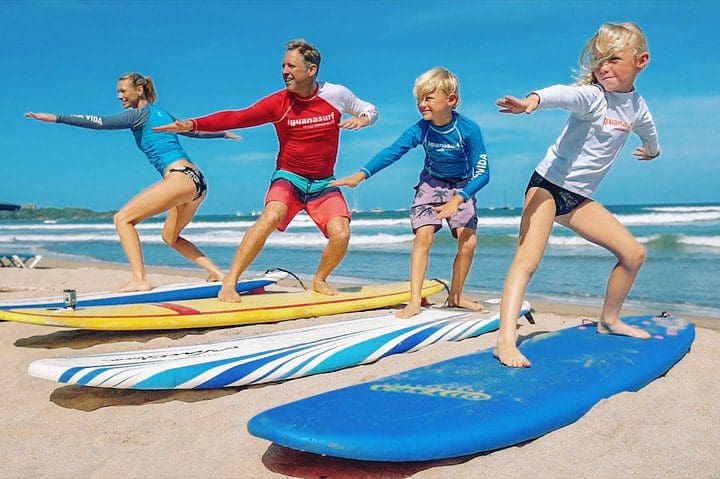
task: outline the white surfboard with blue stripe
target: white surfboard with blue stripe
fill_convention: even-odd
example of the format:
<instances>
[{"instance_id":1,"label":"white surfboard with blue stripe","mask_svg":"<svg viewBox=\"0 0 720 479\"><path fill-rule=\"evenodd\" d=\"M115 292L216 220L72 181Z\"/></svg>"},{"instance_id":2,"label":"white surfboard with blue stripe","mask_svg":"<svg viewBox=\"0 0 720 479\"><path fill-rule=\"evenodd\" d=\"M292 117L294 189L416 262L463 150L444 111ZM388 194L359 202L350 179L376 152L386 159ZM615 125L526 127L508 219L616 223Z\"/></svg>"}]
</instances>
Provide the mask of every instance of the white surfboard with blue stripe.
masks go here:
<instances>
[{"instance_id":1,"label":"white surfboard with blue stripe","mask_svg":"<svg viewBox=\"0 0 720 479\"><path fill-rule=\"evenodd\" d=\"M499 322L498 314L470 313L456 310L428 309L408 320L397 319L392 312L365 318L321 325L213 343L162 349L43 359L32 362L28 369L29 374L35 377L76 385L110 388L150 390L173 389L199 389L233 387L286 380L373 362L390 355L415 351L435 343L445 341L457 341L497 329ZM530 304L524 303L522 314L530 313Z\"/></svg>"},{"instance_id":2,"label":"white surfboard with blue stripe","mask_svg":"<svg viewBox=\"0 0 720 479\"><path fill-rule=\"evenodd\" d=\"M222 285L221 281L207 282L181 283L159 286L147 291L86 293L77 295L76 307L105 306L150 303L199 299L216 297ZM62 296L10 300L0 303L0 309L7 310L12 310L34 308L64 308ZM238 281L235 289L240 293L245 293L262 290L266 286L274 284L288 276L288 272L280 271L270 271L258 276Z\"/></svg>"}]
</instances>

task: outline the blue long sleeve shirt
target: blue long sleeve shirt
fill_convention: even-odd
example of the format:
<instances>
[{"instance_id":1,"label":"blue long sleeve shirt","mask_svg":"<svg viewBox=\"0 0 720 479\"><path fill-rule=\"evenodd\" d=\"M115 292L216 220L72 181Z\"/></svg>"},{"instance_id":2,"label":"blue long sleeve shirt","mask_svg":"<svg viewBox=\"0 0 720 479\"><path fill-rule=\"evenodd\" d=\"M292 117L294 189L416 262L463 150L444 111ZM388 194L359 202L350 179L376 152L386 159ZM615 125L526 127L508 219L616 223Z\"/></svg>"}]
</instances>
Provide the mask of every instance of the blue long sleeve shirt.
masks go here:
<instances>
[{"instance_id":1,"label":"blue long sleeve shirt","mask_svg":"<svg viewBox=\"0 0 720 479\"><path fill-rule=\"evenodd\" d=\"M146 156L150 162L162 176L169 165L175 161L182 159L190 160L180 144L176 134L170 133L155 132L151 128L173 122L176 118L164 110L152 104L148 104L140 109L129 109L119 114L111 116L81 115L57 115L57 122L70 125L93 129L105 129L109 130L124 129L131 129L138 147ZM189 132L181 135L192 137L205 138L221 138L225 137L225 132L211 133Z\"/></svg>"},{"instance_id":2,"label":"blue long sleeve shirt","mask_svg":"<svg viewBox=\"0 0 720 479\"><path fill-rule=\"evenodd\" d=\"M402 157L411 149L421 144L425 151L424 169L433 177L448 181L470 180L459 193L467 201L489 182L489 163L480 128L476 123L454 111L451 123L445 126L439 127L426 120L421 120L407 130L390 146L381 151L360 170L369 178L374 174L387 167Z\"/></svg>"}]
</instances>

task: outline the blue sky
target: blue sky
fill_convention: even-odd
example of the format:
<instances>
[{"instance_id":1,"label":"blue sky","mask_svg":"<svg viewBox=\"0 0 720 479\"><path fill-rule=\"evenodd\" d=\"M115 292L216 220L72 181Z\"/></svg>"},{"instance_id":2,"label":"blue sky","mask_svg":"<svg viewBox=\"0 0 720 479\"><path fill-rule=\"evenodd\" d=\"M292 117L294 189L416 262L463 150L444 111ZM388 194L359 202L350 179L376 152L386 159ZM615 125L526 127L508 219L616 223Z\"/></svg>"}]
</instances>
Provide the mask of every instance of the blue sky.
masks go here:
<instances>
[{"instance_id":1,"label":"blue sky","mask_svg":"<svg viewBox=\"0 0 720 479\"><path fill-rule=\"evenodd\" d=\"M719 60L720 1L624 1L620 2L506 1L425 2L421 1L143 1L145 2L0 1L0 27L3 103L0 119L3 129L0 153L4 178L0 201L49 207L73 206L104 210L116 209L159 177L135 145L130 131L94 131L24 119L25 111L109 115L122 111L114 90L119 74L135 71L154 77L160 95L157 104L183 119L220 110L242 108L283 87L280 70L284 42L303 37L318 47L323 56L319 79L343 84L380 109L380 118L374 126L357 132L343 132L336 175L350 175L419 118L411 91L416 76L434 66L446 66L460 78L462 102L459 111L477 121L483 132L491 166L491 183L477 195L479 206L520 205L529 174L559 133L567 113L545 110L529 117L499 115L493 101L505 94L523 95L533 89L557 83L571 83L581 45L606 21L635 21L642 26L649 39L652 61L635 84L649 104L658 126L663 155L655 162L637 162L630 153L640 142L634 135L597 194L597 200L609 204L718 202L720 175L718 156L720 124ZM183 146L209 179L210 193L200 213L212 214L261 209L278 146L272 125L240 131L245 141L182 139ZM408 208L423 158L416 150L346 196L353 207Z\"/></svg>"}]
</instances>

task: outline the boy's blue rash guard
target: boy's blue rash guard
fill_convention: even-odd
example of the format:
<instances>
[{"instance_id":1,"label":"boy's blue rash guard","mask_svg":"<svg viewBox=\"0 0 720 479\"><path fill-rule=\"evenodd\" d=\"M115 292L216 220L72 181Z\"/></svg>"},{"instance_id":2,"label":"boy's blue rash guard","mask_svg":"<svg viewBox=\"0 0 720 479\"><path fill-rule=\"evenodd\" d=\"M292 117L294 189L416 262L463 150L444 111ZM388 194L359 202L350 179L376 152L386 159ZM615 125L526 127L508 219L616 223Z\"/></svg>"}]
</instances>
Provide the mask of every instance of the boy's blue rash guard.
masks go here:
<instances>
[{"instance_id":1,"label":"boy's blue rash guard","mask_svg":"<svg viewBox=\"0 0 720 479\"><path fill-rule=\"evenodd\" d=\"M120 114L111 116L81 115L57 115L57 122L70 125L94 129L131 129L138 147L147 157L151 163L162 176L169 165L175 161L182 159L190 161L188 156L180 144L176 134L170 133L154 132L152 128L173 122L175 119L171 114L149 103L140 109L129 109ZM225 132L211 133L189 132L191 133L180 133L185 136L204 138L221 138L225 137Z\"/></svg>"},{"instance_id":2,"label":"boy's blue rash guard","mask_svg":"<svg viewBox=\"0 0 720 479\"><path fill-rule=\"evenodd\" d=\"M459 193L466 201L489 182L489 165L481 132L479 126L471 120L454 111L452 122L444 127L438 127L426 120L421 120L407 130L390 146L380 152L361 169L368 178L398 160L411 149L422 144L426 154L424 168L431 176L445 180L470 180Z\"/></svg>"}]
</instances>

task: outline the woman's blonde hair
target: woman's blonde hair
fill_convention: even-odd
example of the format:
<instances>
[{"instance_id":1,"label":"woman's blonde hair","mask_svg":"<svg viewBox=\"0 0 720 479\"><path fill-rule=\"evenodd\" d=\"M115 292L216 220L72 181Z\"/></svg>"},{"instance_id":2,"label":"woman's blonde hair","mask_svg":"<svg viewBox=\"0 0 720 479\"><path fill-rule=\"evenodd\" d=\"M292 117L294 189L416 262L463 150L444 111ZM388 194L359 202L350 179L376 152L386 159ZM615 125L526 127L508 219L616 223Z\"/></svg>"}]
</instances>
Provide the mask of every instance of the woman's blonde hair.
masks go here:
<instances>
[{"instance_id":1,"label":"woman's blonde hair","mask_svg":"<svg viewBox=\"0 0 720 479\"><path fill-rule=\"evenodd\" d=\"M579 59L580 70L576 76L576 85L587 85L597 82L593 72L597 66L612 56L629 46L633 47L633 54L636 58L640 55L649 51L646 36L638 25L632 22L623 23L604 23L593 37L588 40L581 53Z\"/></svg>"},{"instance_id":2,"label":"woman's blonde hair","mask_svg":"<svg viewBox=\"0 0 720 479\"><path fill-rule=\"evenodd\" d=\"M153 104L157 99L157 93L153 82L151 78L142 75L138 73L126 73L117 80L129 80L134 88L142 86L143 88L143 95L147 102Z\"/></svg>"},{"instance_id":3,"label":"woman's blonde hair","mask_svg":"<svg viewBox=\"0 0 720 479\"><path fill-rule=\"evenodd\" d=\"M436 67L419 76L416 80L413 91L415 97L418 102L422 101L428 94L436 90L441 91L447 96L455 95L457 100L453 108L456 108L460 103L459 81L455 75L447 69L440 67Z\"/></svg>"}]
</instances>

